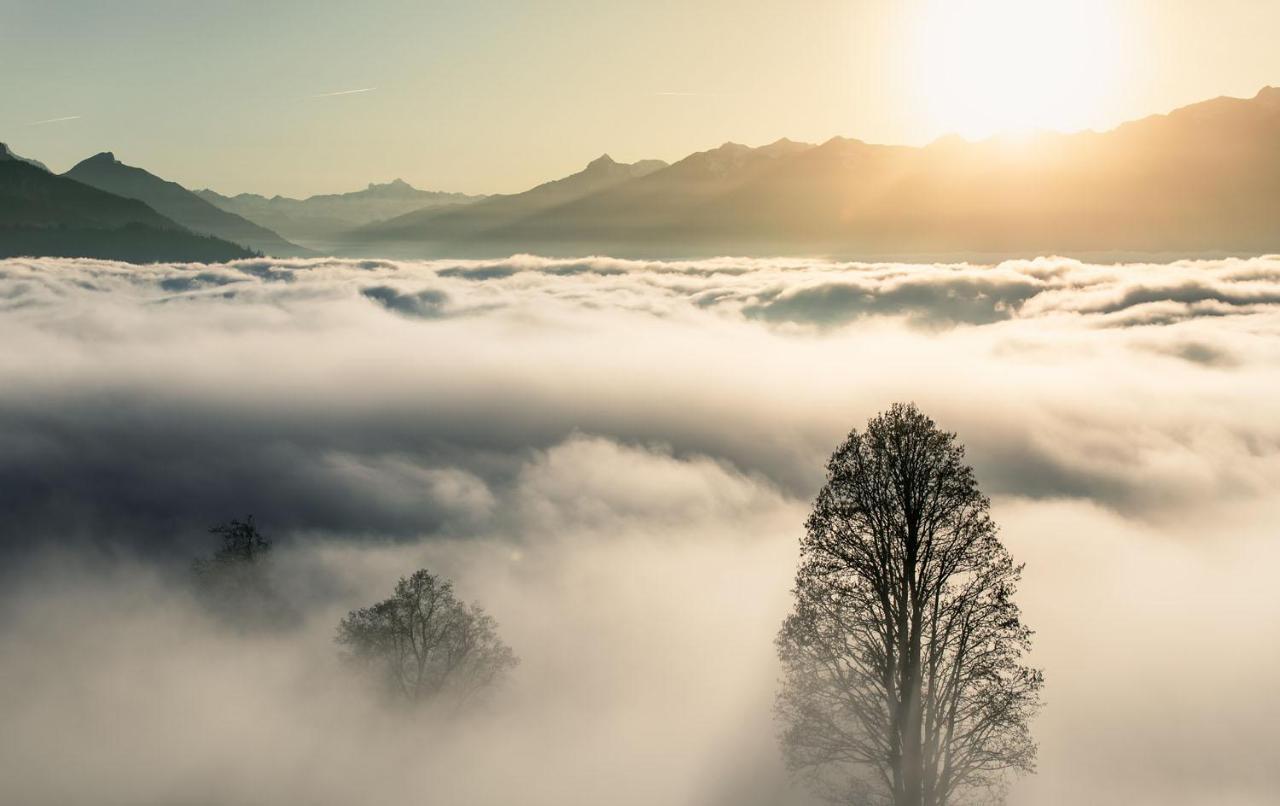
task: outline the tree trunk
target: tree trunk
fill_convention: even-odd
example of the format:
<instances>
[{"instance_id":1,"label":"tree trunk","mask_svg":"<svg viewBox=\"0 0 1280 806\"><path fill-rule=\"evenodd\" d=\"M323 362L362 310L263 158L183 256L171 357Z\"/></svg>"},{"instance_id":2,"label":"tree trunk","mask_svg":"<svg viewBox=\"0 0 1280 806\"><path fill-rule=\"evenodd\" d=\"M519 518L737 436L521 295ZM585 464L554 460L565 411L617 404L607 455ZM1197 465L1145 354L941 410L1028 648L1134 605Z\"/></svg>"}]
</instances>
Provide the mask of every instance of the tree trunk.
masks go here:
<instances>
[{"instance_id":1,"label":"tree trunk","mask_svg":"<svg viewBox=\"0 0 1280 806\"><path fill-rule=\"evenodd\" d=\"M902 721L901 725L904 784L901 803L896 806L923 806L924 777L922 655L922 617L923 611L916 579L919 559L919 527L914 513L908 511L904 574L905 594L903 605L905 626L903 643L904 667L902 690ZM910 500L910 493L903 498Z\"/></svg>"},{"instance_id":2,"label":"tree trunk","mask_svg":"<svg viewBox=\"0 0 1280 806\"><path fill-rule=\"evenodd\" d=\"M921 690L918 665L908 671L910 675L908 689L904 694L903 723L901 728L902 744L903 788L901 801L896 806L923 806L924 772Z\"/></svg>"}]
</instances>

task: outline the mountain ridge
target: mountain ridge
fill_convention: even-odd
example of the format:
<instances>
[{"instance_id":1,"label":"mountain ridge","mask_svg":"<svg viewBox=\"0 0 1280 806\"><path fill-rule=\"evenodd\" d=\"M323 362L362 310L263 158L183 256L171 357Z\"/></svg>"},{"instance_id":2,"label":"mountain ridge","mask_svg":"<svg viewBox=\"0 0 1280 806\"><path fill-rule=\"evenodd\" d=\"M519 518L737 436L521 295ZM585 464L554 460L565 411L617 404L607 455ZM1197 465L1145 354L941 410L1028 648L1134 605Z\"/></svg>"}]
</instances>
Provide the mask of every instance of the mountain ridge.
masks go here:
<instances>
[{"instance_id":1,"label":"mountain ridge","mask_svg":"<svg viewBox=\"0 0 1280 806\"><path fill-rule=\"evenodd\" d=\"M0 160L0 258L30 256L82 257L140 262L173 261L217 262L252 257L257 254L230 242L193 233L138 200L119 196L51 172L6 154Z\"/></svg>"},{"instance_id":2,"label":"mountain ridge","mask_svg":"<svg viewBox=\"0 0 1280 806\"><path fill-rule=\"evenodd\" d=\"M369 183L365 189L344 193L320 194L301 199L278 195L270 197L248 193L226 196L209 189L195 190L197 195L218 207L257 222L301 243L323 248L334 234L422 209L475 203L487 197L448 192L420 190L398 178L386 183Z\"/></svg>"},{"instance_id":3,"label":"mountain ridge","mask_svg":"<svg viewBox=\"0 0 1280 806\"><path fill-rule=\"evenodd\" d=\"M239 242L281 255L279 242L307 254L271 230L296 232L334 254L413 257L506 255L521 250L555 255L605 252L621 256L692 257L713 254L795 254L856 258L1029 256L1052 253L1094 256L1151 254L1218 255L1280 251L1280 88L1266 85L1250 98L1218 97L1119 124L1107 131L1047 132L970 141L951 135L920 146L873 144L837 135L817 145L783 138L755 148L731 141L670 163L655 159L621 164L605 152L574 173L517 193L481 197L419 190L401 179L369 184L363 190L298 199L242 194L230 198L206 189L194 192L118 161L112 152L101 152L81 162L64 176L121 196L141 199L153 216L104 203L89 227L136 225L228 234L190 211L236 223ZM0 163L48 170L0 145ZM83 226L65 187L65 226ZM23 217L11 204L9 226Z\"/></svg>"},{"instance_id":4,"label":"mountain ridge","mask_svg":"<svg viewBox=\"0 0 1280 806\"><path fill-rule=\"evenodd\" d=\"M358 241L391 238L406 234L416 235L425 227L438 232L455 234L461 231L478 233L488 228L516 221L523 217L596 192L622 182L643 177L666 168L668 163L658 160L644 160L629 164L616 162L606 153L591 161L581 170L568 176L543 183L521 193L496 195L458 209L419 210L391 219L371 224L347 234L347 238Z\"/></svg>"},{"instance_id":5,"label":"mountain ridge","mask_svg":"<svg viewBox=\"0 0 1280 806\"><path fill-rule=\"evenodd\" d=\"M21 156L13 152L10 148L7 143L0 142L0 161L7 160L12 160L26 163L49 173L48 167L37 160Z\"/></svg>"},{"instance_id":6,"label":"mountain ridge","mask_svg":"<svg viewBox=\"0 0 1280 806\"><path fill-rule=\"evenodd\" d=\"M690 156L658 170L499 216L487 215L484 204L462 209L448 216L412 214L351 234L352 253L395 252L403 256L496 256L522 250L556 255L598 252L627 256L695 257L716 254L796 254L849 257L943 256L953 258L1050 254L1237 254L1280 251L1280 90L1267 86L1251 98L1216 98L1121 124L1105 132L1041 133L1018 139L995 137L974 142L945 137L923 146L878 145L838 136L818 145L781 140L755 149L731 142ZM574 178L567 177L520 194L494 199L517 199Z\"/></svg>"},{"instance_id":7,"label":"mountain ridge","mask_svg":"<svg viewBox=\"0 0 1280 806\"><path fill-rule=\"evenodd\" d=\"M111 151L103 151L83 160L66 172L64 176L114 194L143 201L162 214L194 232L220 238L266 254L282 257L305 256L309 251L289 242L274 232L237 214L222 210L179 184L159 177L141 168L124 164Z\"/></svg>"}]
</instances>

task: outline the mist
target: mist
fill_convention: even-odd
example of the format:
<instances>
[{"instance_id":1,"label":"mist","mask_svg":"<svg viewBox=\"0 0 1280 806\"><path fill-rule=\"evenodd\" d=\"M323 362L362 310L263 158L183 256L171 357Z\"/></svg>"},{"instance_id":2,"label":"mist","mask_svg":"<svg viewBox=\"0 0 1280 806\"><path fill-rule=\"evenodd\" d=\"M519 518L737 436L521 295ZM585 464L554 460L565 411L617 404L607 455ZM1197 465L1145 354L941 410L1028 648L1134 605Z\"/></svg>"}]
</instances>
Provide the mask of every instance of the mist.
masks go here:
<instances>
[{"instance_id":1,"label":"mist","mask_svg":"<svg viewBox=\"0 0 1280 806\"><path fill-rule=\"evenodd\" d=\"M1039 772L1014 786L1011 804L1259 804L1280 794L1280 758L1270 738L1280 704L1279 593L1271 583L1280 478L1280 420L1268 415L1280 391L1280 257L1104 267L1054 257L989 266L866 264L774 259L659 262L519 257L504 260L419 262L308 260L141 266L82 260L0 261L0 502L7 517L0 531L0 776L9 801L24 803L439 803L808 804L808 795L782 771L770 712L778 674L772 641L788 605L798 537L830 452L847 432L895 400L912 400L964 443L1007 546L1028 566L1020 597L1046 677ZM387 595L397 578L423 566L454 579L461 597L483 603L522 662L485 708L462 717L411 715L389 708L341 664L332 637L341 614ZM286 633L243 634L210 617L188 590L186 564L210 550L208 526L251 512L278 545L271 573L304 622Z\"/></svg>"}]
</instances>

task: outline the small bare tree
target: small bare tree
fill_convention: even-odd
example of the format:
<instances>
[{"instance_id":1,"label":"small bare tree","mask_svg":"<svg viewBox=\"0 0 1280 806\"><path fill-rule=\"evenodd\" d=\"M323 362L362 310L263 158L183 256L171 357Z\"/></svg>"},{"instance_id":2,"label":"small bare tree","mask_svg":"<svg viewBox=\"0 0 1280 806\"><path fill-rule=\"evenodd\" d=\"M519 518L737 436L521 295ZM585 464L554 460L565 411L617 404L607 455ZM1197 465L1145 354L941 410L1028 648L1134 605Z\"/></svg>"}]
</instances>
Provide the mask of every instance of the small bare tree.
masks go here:
<instances>
[{"instance_id":1,"label":"small bare tree","mask_svg":"<svg viewBox=\"0 0 1280 806\"><path fill-rule=\"evenodd\" d=\"M272 584L269 565L272 543L256 526L252 514L242 521L236 519L210 528L209 532L220 540L221 545L211 556L195 560L190 567L196 594L210 610L229 623L243 629L282 628L294 625L300 620L298 615L276 592Z\"/></svg>"},{"instance_id":2,"label":"small bare tree","mask_svg":"<svg viewBox=\"0 0 1280 806\"><path fill-rule=\"evenodd\" d=\"M231 562L252 562L264 558L271 550L271 543L257 528L252 513L243 521L233 519L225 524L217 525L209 529L210 534L218 536L222 541L222 547L214 554L214 561Z\"/></svg>"},{"instance_id":3,"label":"small bare tree","mask_svg":"<svg viewBox=\"0 0 1280 806\"><path fill-rule=\"evenodd\" d=\"M348 659L375 674L393 695L414 704L445 697L454 705L464 705L496 682L518 662L511 649L498 638L496 622L477 605L467 605L457 600L451 583L421 569L409 577L400 579L391 598L366 608L352 611L340 622L336 641L345 648Z\"/></svg>"},{"instance_id":4,"label":"small bare tree","mask_svg":"<svg viewBox=\"0 0 1280 806\"><path fill-rule=\"evenodd\" d=\"M1036 751L1028 723L1038 708L1043 675L1022 663L1033 633L1023 625L1013 597L1021 572L999 540L961 445L912 405L899 404L869 421L865 432L853 431L829 461L827 481L817 498L802 541L794 610L784 623L777 642L785 673L777 709L784 726L783 745L791 769L804 773L830 799L843 803L937 806L1002 799L1009 772L1033 771Z\"/></svg>"}]
</instances>

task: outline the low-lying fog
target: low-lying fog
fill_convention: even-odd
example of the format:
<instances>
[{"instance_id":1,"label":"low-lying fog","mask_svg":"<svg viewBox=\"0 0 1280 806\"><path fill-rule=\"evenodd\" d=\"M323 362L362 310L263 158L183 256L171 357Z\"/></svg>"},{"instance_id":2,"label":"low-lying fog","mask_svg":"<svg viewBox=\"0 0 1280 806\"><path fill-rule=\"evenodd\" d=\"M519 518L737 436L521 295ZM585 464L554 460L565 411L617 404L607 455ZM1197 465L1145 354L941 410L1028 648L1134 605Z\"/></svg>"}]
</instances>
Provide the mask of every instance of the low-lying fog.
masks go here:
<instances>
[{"instance_id":1,"label":"low-lying fog","mask_svg":"<svg viewBox=\"0 0 1280 806\"><path fill-rule=\"evenodd\" d=\"M0 801L18 804L460 804L464 806L792 806L808 802L780 773L770 712L777 674L772 641L787 607L797 540L828 455L845 433L894 401L912 400L965 443L1006 542L1027 568L1020 598L1046 678L1039 774L1015 785L1010 803L1189 806L1275 803L1280 796L1280 588L1273 578L1280 556L1280 258L1098 267L1058 258L981 267L725 260L661 263L521 258L490 262L251 261L225 266L132 266L90 261L0 261ZM486 709L455 720L391 711L340 664L332 636L341 614L387 596L397 577L424 566L454 579L463 598L483 603L522 662ZM214 548L207 527L251 512L277 545L273 574L304 623L282 634L240 634L205 614L187 590L186 564Z\"/></svg>"}]
</instances>

